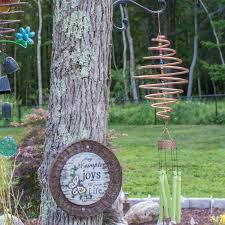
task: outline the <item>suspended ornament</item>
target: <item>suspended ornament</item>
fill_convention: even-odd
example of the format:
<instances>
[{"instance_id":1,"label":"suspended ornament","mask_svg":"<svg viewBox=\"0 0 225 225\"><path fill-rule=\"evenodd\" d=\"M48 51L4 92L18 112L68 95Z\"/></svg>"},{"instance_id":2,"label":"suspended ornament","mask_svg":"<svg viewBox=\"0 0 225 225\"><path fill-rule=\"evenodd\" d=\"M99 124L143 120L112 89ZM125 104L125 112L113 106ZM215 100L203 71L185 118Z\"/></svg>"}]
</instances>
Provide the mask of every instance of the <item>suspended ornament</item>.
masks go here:
<instances>
[{"instance_id":1,"label":"suspended ornament","mask_svg":"<svg viewBox=\"0 0 225 225\"><path fill-rule=\"evenodd\" d=\"M5 137L4 139L0 140L0 156L8 158L10 158L16 155L17 151L17 144L15 140L11 137Z\"/></svg>"},{"instance_id":2,"label":"suspended ornament","mask_svg":"<svg viewBox=\"0 0 225 225\"><path fill-rule=\"evenodd\" d=\"M3 63L3 67L4 71L6 74L10 74L14 73L20 69L19 65L18 64L15 59L9 56L5 55L4 58Z\"/></svg>"},{"instance_id":3,"label":"suspended ornament","mask_svg":"<svg viewBox=\"0 0 225 225\"><path fill-rule=\"evenodd\" d=\"M31 29L28 25L26 28L20 28L18 33L16 33L16 40L17 40L16 42L24 46L26 46L34 44L34 42L32 38L35 36L35 32L31 31Z\"/></svg>"},{"instance_id":4,"label":"suspended ornament","mask_svg":"<svg viewBox=\"0 0 225 225\"><path fill-rule=\"evenodd\" d=\"M170 47L170 41L163 35L161 35L160 28L160 19L159 21L159 34L157 38L152 39L154 46L148 49L152 52L151 56L144 57L144 61L151 61L152 63L141 67L144 71L148 71L150 74L138 76L135 78L147 81L139 87L149 92L145 97L146 99L153 102L151 106L157 110L157 116L164 122L164 130L158 142L159 162L160 190L160 213L159 224L179 224L181 221L181 172L178 165L177 148L176 141L171 136L167 125L171 118L170 114L173 110L172 105L177 104L177 96L184 91L176 86L188 83L188 81L180 76L187 74L189 70L181 66L182 60L176 57L176 51ZM172 181L170 186L169 179L172 176Z\"/></svg>"},{"instance_id":5,"label":"suspended ornament","mask_svg":"<svg viewBox=\"0 0 225 225\"><path fill-rule=\"evenodd\" d=\"M12 116L11 104L7 102L6 102L2 104L2 118L6 120L10 120Z\"/></svg>"},{"instance_id":6,"label":"suspended ornament","mask_svg":"<svg viewBox=\"0 0 225 225\"><path fill-rule=\"evenodd\" d=\"M9 80L7 76L0 76L0 94L6 94L11 92L10 84Z\"/></svg>"}]
</instances>

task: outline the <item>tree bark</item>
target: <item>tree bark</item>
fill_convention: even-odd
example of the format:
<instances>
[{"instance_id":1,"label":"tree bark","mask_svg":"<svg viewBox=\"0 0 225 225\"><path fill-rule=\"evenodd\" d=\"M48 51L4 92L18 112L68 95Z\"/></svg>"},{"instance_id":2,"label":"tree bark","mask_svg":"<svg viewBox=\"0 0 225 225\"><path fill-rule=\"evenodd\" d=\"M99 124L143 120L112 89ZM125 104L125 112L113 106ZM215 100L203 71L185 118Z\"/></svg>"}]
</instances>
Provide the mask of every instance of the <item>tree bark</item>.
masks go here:
<instances>
[{"instance_id":1,"label":"tree bark","mask_svg":"<svg viewBox=\"0 0 225 225\"><path fill-rule=\"evenodd\" d=\"M198 53L199 35L198 17L197 6L197 0L195 0L194 9L194 16L195 32L194 41L193 52L193 56L192 63L190 69L189 76L189 80L187 96L189 99L192 95L193 84L194 72L196 65L198 57Z\"/></svg>"},{"instance_id":2,"label":"tree bark","mask_svg":"<svg viewBox=\"0 0 225 225\"><path fill-rule=\"evenodd\" d=\"M138 95L136 82L135 78L134 78L136 74L135 57L134 49L133 40L131 33L129 20L129 16L127 7L124 7L124 12L125 16L128 20L128 29L127 27L126 33L128 41L129 48L130 54L130 71L131 89L134 103L138 103L139 102L139 98Z\"/></svg>"},{"instance_id":3,"label":"tree bark","mask_svg":"<svg viewBox=\"0 0 225 225\"><path fill-rule=\"evenodd\" d=\"M38 8L39 23L38 34L37 54L37 63L38 81L38 95L39 105L41 108L43 104L43 100L42 79L42 70L41 59L41 55L42 37L42 27L43 23L42 14L42 4L41 6L42 0L36 0L36 1Z\"/></svg>"},{"instance_id":4,"label":"tree bark","mask_svg":"<svg viewBox=\"0 0 225 225\"><path fill-rule=\"evenodd\" d=\"M127 61L127 44L126 33L123 29L122 33L123 47L123 68L122 75L124 86L124 99L125 103L128 103L129 101L128 90L128 86L126 77ZM120 5L120 9L122 21L123 23L124 17L124 10L122 5Z\"/></svg>"},{"instance_id":5,"label":"tree bark","mask_svg":"<svg viewBox=\"0 0 225 225\"><path fill-rule=\"evenodd\" d=\"M78 0L76 1L54 0L53 50L51 72L51 84L49 104L49 115L46 132L44 160L39 170L39 176L42 188L42 204L41 211L42 225L99 225L103 224L103 214L94 217L86 218L78 218L69 215L57 207L50 193L48 182L48 174L54 160L58 153L62 152L65 147L74 142L83 139L91 139L106 145L109 93L109 89L111 78L110 74L111 62L112 17L112 4L111 0L100 1Z\"/></svg>"}]
</instances>

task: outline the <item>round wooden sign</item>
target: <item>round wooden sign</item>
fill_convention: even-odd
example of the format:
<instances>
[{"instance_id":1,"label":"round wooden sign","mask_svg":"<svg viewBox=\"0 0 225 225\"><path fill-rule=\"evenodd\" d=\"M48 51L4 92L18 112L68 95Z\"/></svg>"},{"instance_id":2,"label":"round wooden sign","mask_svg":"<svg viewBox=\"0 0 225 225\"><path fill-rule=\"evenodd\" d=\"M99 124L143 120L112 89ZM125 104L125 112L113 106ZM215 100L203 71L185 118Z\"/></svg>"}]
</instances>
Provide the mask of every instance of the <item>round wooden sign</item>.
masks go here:
<instances>
[{"instance_id":1,"label":"round wooden sign","mask_svg":"<svg viewBox=\"0 0 225 225\"><path fill-rule=\"evenodd\" d=\"M50 189L53 197L59 207L73 216L86 217L94 216L99 214L112 205L119 195L122 185L122 169L116 157L108 148L101 144L90 140L84 140L73 144L66 148L57 158L50 172L49 181Z\"/></svg>"}]
</instances>

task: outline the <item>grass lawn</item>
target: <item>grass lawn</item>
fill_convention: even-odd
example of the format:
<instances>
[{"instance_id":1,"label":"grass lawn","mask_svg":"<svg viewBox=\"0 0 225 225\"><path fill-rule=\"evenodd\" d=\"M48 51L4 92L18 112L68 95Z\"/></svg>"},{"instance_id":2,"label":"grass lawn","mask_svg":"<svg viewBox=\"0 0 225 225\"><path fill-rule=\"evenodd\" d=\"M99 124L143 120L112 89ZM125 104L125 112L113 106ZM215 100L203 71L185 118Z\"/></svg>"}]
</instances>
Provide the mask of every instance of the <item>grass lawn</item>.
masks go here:
<instances>
[{"instance_id":1,"label":"grass lawn","mask_svg":"<svg viewBox=\"0 0 225 225\"><path fill-rule=\"evenodd\" d=\"M191 126L175 125L170 127L173 135L177 140L179 153L180 163L182 167L183 178L183 196L202 197L211 197L209 196L225 198L225 126L199 126L201 125ZM157 139L160 135L162 131L162 126L140 126L118 125L111 125L110 128L115 130L117 138L113 139L112 143L118 150L117 154L123 167L124 173L124 190L129 193L131 197L146 197L149 195L158 196L158 156L156 146ZM28 128L21 127L17 128L0 128L0 140L6 136L12 136L19 142L25 135Z\"/></svg>"},{"instance_id":2,"label":"grass lawn","mask_svg":"<svg viewBox=\"0 0 225 225\"><path fill-rule=\"evenodd\" d=\"M18 143L20 142L23 137L24 137L27 132L28 128L26 127L16 127L18 128L11 127L8 127L4 128L0 128L0 139L2 139L7 136L10 136L14 138L17 142Z\"/></svg>"},{"instance_id":3,"label":"grass lawn","mask_svg":"<svg viewBox=\"0 0 225 225\"><path fill-rule=\"evenodd\" d=\"M179 125L175 126L171 126L171 131L178 143L179 157L182 168L183 196L198 197L216 197L225 198L225 126L184 126ZM130 197L137 197L158 196L159 192L158 185L158 156L156 146L157 139L160 135L162 131L162 126L139 126L117 125L112 125L109 127L117 133L118 137L113 139L112 143L118 150L117 154L123 167L124 173L124 190L129 193Z\"/></svg>"}]
</instances>

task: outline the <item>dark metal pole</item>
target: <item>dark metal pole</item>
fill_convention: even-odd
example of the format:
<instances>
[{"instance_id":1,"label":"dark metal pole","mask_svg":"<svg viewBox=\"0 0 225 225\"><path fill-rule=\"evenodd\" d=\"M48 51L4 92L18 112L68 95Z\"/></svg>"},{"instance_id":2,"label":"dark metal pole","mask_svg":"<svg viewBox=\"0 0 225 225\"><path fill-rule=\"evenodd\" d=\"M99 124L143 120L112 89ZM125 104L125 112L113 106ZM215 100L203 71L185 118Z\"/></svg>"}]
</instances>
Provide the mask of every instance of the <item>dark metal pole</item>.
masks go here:
<instances>
[{"instance_id":1,"label":"dark metal pole","mask_svg":"<svg viewBox=\"0 0 225 225\"><path fill-rule=\"evenodd\" d=\"M215 109L216 119L218 116L218 102L217 95L215 95Z\"/></svg>"}]
</instances>

